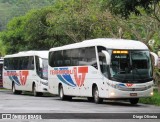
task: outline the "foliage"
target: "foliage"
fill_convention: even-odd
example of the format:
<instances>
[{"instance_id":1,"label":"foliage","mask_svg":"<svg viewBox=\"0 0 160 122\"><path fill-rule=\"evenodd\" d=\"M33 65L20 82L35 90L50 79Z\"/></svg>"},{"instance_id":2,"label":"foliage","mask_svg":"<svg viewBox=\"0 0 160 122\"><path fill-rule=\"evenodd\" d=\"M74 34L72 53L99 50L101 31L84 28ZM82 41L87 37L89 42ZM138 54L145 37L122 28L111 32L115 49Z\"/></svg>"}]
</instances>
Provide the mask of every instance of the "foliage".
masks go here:
<instances>
[{"instance_id":1,"label":"foliage","mask_svg":"<svg viewBox=\"0 0 160 122\"><path fill-rule=\"evenodd\" d=\"M70 43L82 41L82 40L87 39L101 37L110 37L114 36L117 37L118 33L117 27L113 27L116 23L116 21L112 21L111 15L105 11L101 11L100 6L100 2L98 2L98 0L93 1L91 0L85 1L87 0L70 0L66 1L60 0L62 1L57 1L52 7L48 7L41 9L37 10L33 10L29 12L24 16L18 17L15 18L10 21L7 27L7 30L3 32L2 37L3 42L7 45L7 49L6 52L9 53L14 53L23 50L48 49L54 46L58 46ZM14 47L13 44L17 44Z\"/></svg>"},{"instance_id":2,"label":"foliage","mask_svg":"<svg viewBox=\"0 0 160 122\"><path fill-rule=\"evenodd\" d=\"M136 14L137 15L142 15L144 10L147 13L153 13L155 5L156 5L157 3L158 5L160 0L105 0L102 2L106 3L105 5L109 8L111 12L117 15L121 15L121 17L128 18L131 14L132 13ZM142 8L143 10L143 11L141 10Z\"/></svg>"},{"instance_id":3,"label":"foliage","mask_svg":"<svg viewBox=\"0 0 160 122\"><path fill-rule=\"evenodd\" d=\"M8 22L9 21L14 17L20 16L25 14L27 12L32 9L37 9L37 8L39 9L44 7L47 6L54 4L54 0L0 0L0 31L5 29Z\"/></svg>"},{"instance_id":4,"label":"foliage","mask_svg":"<svg viewBox=\"0 0 160 122\"><path fill-rule=\"evenodd\" d=\"M160 69L156 68L154 70L154 75L155 83L158 89L159 94L160 92Z\"/></svg>"},{"instance_id":5,"label":"foliage","mask_svg":"<svg viewBox=\"0 0 160 122\"><path fill-rule=\"evenodd\" d=\"M13 15L18 17L13 18L8 24L7 29L1 33L1 39L6 46L6 53L13 53L24 50L47 50L55 46L59 46L71 43L78 42L88 39L97 38L124 38L138 40L144 42L152 50L156 51L156 49L148 44L149 40L154 39L157 49L159 46L159 22L156 21L155 18L144 13L143 16L136 16L131 14L129 19L126 20L112 14L106 9L104 9L104 4L105 0L58 0L54 1L54 5L45 7L40 9L35 9L30 11L25 14L29 9L36 8L44 1L40 0L41 1L34 0L33 2L30 0L27 3L27 0L23 1L19 0L16 3L16 7L18 8L22 7L20 13L16 15L17 9ZM47 0L44 6L51 2ZM17 16L22 14L24 16ZM34 4L37 2L37 5Z\"/></svg>"},{"instance_id":6,"label":"foliage","mask_svg":"<svg viewBox=\"0 0 160 122\"><path fill-rule=\"evenodd\" d=\"M0 36L0 57L3 57L5 55L6 45L5 47L1 39L1 34Z\"/></svg>"},{"instance_id":7,"label":"foliage","mask_svg":"<svg viewBox=\"0 0 160 122\"><path fill-rule=\"evenodd\" d=\"M3 30L4 30L9 18L10 12L12 8L10 4L4 3L0 3L0 31Z\"/></svg>"}]
</instances>

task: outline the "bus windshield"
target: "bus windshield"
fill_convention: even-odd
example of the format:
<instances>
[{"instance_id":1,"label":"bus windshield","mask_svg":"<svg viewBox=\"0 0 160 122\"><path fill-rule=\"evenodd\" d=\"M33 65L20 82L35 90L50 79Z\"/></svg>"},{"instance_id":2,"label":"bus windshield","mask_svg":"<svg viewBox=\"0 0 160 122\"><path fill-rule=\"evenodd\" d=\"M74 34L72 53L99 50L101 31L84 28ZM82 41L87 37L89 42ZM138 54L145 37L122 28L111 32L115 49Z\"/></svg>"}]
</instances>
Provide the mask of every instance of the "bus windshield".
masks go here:
<instances>
[{"instance_id":1,"label":"bus windshield","mask_svg":"<svg viewBox=\"0 0 160 122\"><path fill-rule=\"evenodd\" d=\"M117 50L119 51L114 50L112 51L111 60L111 64L110 69L111 79L117 81L127 83L140 83L147 82L152 80L152 68L150 59L150 55L149 51L127 51Z\"/></svg>"},{"instance_id":2,"label":"bus windshield","mask_svg":"<svg viewBox=\"0 0 160 122\"><path fill-rule=\"evenodd\" d=\"M47 80L48 78L48 59L42 59L42 78Z\"/></svg>"},{"instance_id":3,"label":"bus windshield","mask_svg":"<svg viewBox=\"0 0 160 122\"><path fill-rule=\"evenodd\" d=\"M40 78L47 80L48 78L48 59L44 59L40 58L37 56L36 57L36 66L37 74L38 74Z\"/></svg>"}]
</instances>

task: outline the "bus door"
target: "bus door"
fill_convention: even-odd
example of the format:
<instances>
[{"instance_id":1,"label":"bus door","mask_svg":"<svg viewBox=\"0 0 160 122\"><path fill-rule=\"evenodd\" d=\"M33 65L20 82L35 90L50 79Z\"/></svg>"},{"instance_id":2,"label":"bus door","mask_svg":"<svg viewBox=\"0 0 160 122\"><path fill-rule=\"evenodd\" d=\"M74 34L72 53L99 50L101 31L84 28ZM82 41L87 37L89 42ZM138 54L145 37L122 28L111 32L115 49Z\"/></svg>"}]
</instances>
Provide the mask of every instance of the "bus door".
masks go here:
<instances>
[{"instance_id":1,"label":"bus door","mask_svg":"<svg viewBox=\"0 0 160 122\"><path fill-rule=\"evenodd\" d=\"M0 63L0 88L4 87L3 86L2 78L3 74L3 64Z\"/></svg>"},{"instance_id":2,"label":"bus door","mask_svg":"<svg viewBox=\"0 0 160 122\"><path fill-rule=\"evenodd\" d=\"M36 79L36 75L34 63L34 56L30 56L25 58L27 59L23 62L26 64L27 64L27 66L26 70L25 70L22 72L23 74L21 75L25 77L25 79L24 79L26 83L25 88L27 90L31 91L32 89L32 82Z\"/></svg>"},{"instance_id":3,"label":"bus door","mask_svg":"<svg viewBox=\"0 0 160 122\"><path fill-rule=\"evenodd\" d=\"M110 82L109 79L109 65L107 63L107 59L106 61L107 58L105 54L101 52L98 53L99 61L99 65L101 77L101 82L99 83L100 85L99 84L99 89L101 89L100 96L102 97L106 97L108 96L107 92L108 93L107 91L109 91L109 86L106 84Z\"/></svg>"}]
</instances>

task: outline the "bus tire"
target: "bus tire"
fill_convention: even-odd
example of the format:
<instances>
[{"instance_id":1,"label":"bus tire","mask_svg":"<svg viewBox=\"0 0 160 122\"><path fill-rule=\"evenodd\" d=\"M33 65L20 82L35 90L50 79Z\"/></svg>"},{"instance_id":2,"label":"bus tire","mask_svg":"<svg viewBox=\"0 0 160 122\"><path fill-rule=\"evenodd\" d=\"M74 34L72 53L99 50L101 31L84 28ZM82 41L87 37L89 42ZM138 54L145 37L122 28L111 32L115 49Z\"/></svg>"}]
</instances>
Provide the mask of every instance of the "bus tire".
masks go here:
<instances>
[{"instance_id":1,"label":"bus tire","mask_svg":"<svg viewBox=\"0 0 160 122\"><path fill-rule=\"evenodd\" d=\"M66 96L64 94L63 86L61 84L59 87L59 96L61 100L66 100Z\"/></svg>"},{"instance_id":2,"label":"bus tire","mask_svg":"<svg viewBox=\"0 0 160 122\"><path fill-rule=\"evenodd\" d=\"M44 94L41 92L37 92L36 90L36 86L34 82L32 89L33 94L35 97L38 96L42 96Z\"/></svg>"},{"instance_id":3,"label":"bus tire","mask_svg":"<svg viewBox=\"0 0 160 122\"><path fill-rule=\"evenodd\" d=\"M94 102L94 98L92 97L87 97L87 100L90 102Z\"/></svg>"},{"instance_id":4,"label":"bus tire","mask_svg":"<svg viewBox=\"0 0 160 122\"><path fill-rule=\"evenodd\" d=\"M73 100L72 99L72 96L65 96L66 98L65 99L69 101Z\"/></svg>"},{"instance_id":5,"label":"bus tire","mask_svg":"<svg viewBox=\"0 0 160 122\"><path fill-rule=\"evenodd\" d=\"M93 89L93 94L94 102L97 104L99 104L103 102L103 98L100 98L99 96L99 92L97 87L96 85Z\"/></svg>"},{"instance_id":6,"label":"bus tire","mask_svg":"<svg viewBox=\"0 0 160 122\"><path fill-rule=\"evenodd\" d=\"M140 98L130 98L129 100L132 105L136 105L138 103L139 99Z\"/></svg>"},{"instance_id":7,"label":"bus tire","mask_svg":"<svg viewBox=\"0 0 160 122\"><path fill-rule=\"evenodd\" d=\"M13 94L21 94L23 92L21 91L16 90L14 81L12 84L12 90Z\"/></svg>"}]
</instances>

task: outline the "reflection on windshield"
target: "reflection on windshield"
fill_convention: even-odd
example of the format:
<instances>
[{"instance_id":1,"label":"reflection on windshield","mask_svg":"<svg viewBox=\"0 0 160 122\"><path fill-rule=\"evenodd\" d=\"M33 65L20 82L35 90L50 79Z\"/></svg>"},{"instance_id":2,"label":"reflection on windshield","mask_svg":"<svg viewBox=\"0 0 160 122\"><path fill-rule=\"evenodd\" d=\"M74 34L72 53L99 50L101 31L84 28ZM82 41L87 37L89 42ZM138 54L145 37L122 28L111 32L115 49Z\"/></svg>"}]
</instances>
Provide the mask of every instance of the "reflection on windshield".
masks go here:
<instances>
[{"instance_id":1,"label":"reflection on windshield","mask_svg":"<svg viewBox=\"0 0 160 122\"><path fill-rule=\"evenodd\" d=\"M36 71L39 77L43 79L48 80L48 60L46 59L38 58L40 57L36 56Z\"/></svg>"},{"instance_id":2,"label":"reflection on windshield","mask_svg":"<svg viewBox=\"0 0 160 122\"><path fill-rule=\"evenodd\" d=\"M48 78L48 60L46 59L42 59L42 78L47 80Z\"/></svg>"},{"instance_id":3,"label":"reflection on windshield","mask_svg":"<svg viewBox=\"0 0 160 122\"><path fill-rule=\"evenodd\" d=\"M122 53L113 53L111 57L111 65L110 70L111 74L111 78L116 80L119 81L128 82L128 81L133 83L134 82L145 82L151 80L152 76L152 71L150 59L149 51L129 51L129 52L124 54Z\"/></svg>"}]
</instances>

